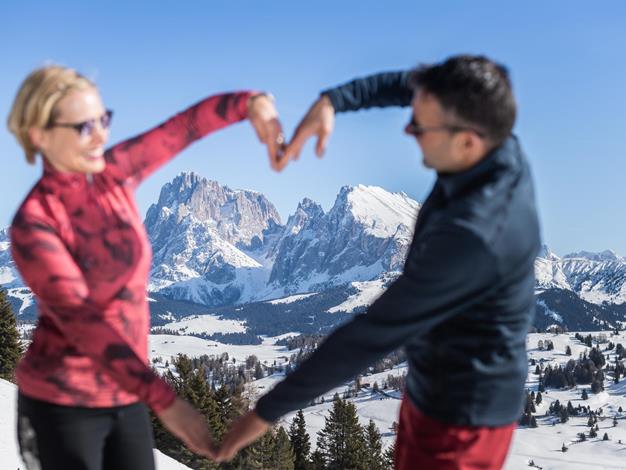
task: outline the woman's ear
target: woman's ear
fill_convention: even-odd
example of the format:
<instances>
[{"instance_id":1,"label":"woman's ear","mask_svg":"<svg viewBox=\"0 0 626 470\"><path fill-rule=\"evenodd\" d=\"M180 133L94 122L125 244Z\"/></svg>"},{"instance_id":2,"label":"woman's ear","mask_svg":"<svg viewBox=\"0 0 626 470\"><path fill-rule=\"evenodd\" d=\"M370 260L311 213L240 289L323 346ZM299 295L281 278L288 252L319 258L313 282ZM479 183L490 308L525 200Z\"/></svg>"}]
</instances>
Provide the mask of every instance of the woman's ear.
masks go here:
<instances>
[{"instance_id":1,"label":"woman's ear","mask_svg":"<svg viewBox=\"0 0 626 470\"><path fill-rule=\"evenodd\" d=\"M32 127L28 129L28 136L33 146L40 150L46 146L47 138L47 134L45 130L41 128L37 127Z\"/></svg>"}]
</instances>

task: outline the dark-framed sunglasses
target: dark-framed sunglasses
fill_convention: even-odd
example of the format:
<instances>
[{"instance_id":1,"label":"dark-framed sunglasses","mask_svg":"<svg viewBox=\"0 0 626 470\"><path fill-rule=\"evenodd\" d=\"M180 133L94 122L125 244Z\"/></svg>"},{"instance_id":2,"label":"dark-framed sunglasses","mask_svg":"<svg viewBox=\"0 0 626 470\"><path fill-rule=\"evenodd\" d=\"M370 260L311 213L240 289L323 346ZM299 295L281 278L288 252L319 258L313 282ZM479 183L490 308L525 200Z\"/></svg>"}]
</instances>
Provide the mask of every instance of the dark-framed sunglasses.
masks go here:
<instances>
[{"instance_id":1,"label":"dark-framed sunglasses","mask_svg":"<svg viewBox=\"0 0 626 470\"><path fill-rule=\"evenodd\" d=\"M98 123L102 129L107 130L110 128L113 115L113 110L107 109L100 117L77 123L50 123L46 128L61 127L71 128L76 130L81 138L85 138L90 137L93 133L97 123Z\"/></svg>"},{"instance_id":2,"label":"dark-framed sunglasses","mask_svg":"<svg viewBox=\"0 0 626 470\"><path fill-rule=\"evenodd\" d=\"M411 117L410 121L405 127L405 131L406 133L415 137L419 137L423 136L427 132L432 132L443 131L451 133L455 133L465 131L473 132L480 137L484 138L484 133L474 128L469 127L465 126L447 125L426 127L421 126L415 122L415 118Z\"/></svg>"}]
</instances>

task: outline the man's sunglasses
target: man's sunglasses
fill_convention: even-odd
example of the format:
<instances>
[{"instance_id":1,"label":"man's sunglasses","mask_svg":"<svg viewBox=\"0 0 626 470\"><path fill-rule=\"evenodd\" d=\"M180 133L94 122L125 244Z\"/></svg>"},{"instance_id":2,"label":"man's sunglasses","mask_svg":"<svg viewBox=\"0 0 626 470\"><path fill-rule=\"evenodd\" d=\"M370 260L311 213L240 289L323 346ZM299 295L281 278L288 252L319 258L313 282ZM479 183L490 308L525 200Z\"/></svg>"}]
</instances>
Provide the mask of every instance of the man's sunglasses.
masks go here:
<instances>
[{"instance_id":1,"label":"man's sunglasses","mask_svg":"<svg viewBox=\"0 0 626 470\"><path fill-rule=\"evenodd\" d=\"M415 118L413 116L407 125L406 124L405 131L406 133L415 137L421 137L427 132L444 131L452 133L467 131L472 132L482 138L484 137L484 133L473 128L464 126L449 125L426 127L421 126L415 122Z\"/></svg>"},{"instance_id":2,"label":"man's sunglasses","mask_svg":"<svg viewBox=\"0 0 626 470\"><path fill-rule=\"evenodd\" d=\"M60 127L72 128L76 130L81 138L85 138L90 137L93 133L97 122L103 130L108 130L111 124L113 113L113 111L109 109L98 118L92 119L77 123L52 123L47 126L47 128Z\"/></svg>"}]
</instances>

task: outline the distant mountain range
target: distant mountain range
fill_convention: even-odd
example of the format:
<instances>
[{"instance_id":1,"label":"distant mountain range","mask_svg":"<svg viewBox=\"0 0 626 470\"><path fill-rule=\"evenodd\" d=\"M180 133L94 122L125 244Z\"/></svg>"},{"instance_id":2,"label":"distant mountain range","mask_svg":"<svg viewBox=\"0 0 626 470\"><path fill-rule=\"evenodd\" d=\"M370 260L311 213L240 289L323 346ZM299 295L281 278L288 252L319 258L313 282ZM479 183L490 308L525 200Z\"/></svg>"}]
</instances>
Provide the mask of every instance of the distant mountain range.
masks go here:
<instances>
[{"instance_id":1,"label":"distant mountain range","mask_svg":"<svg viewBox=\"0 0 626 470\"><path fill-rule=\"evenodd\" d=\"M332 315L341 312L351 314L364 310L400 272L411 240L413 227L420 205L403 193L390 193L381 188L361 185L342 187L333 206L327 213L313 200L303 199L284 225L272 203L261 193L249 190L235 190L187 171L162 187L158 201L147 210L145 224L154 253L149 290L154 324L186 315L207 312L245 320L255 334L288 332L252 319L254 311L272 312L275 319L287 312L301 312L280 323L288 331L324 329L333 323ZM599 253L579 252L559 258L545 246L535 262L537 304L536 327L542 329L554 323L572 330L592 330L614 327L626 322L626 259L610 251ZM36 311L30 291L23 286L10 257L7 229L0 231L0 284L7 289L18 317L25 320L34 319Z\"/></svg>"}]
</instances>

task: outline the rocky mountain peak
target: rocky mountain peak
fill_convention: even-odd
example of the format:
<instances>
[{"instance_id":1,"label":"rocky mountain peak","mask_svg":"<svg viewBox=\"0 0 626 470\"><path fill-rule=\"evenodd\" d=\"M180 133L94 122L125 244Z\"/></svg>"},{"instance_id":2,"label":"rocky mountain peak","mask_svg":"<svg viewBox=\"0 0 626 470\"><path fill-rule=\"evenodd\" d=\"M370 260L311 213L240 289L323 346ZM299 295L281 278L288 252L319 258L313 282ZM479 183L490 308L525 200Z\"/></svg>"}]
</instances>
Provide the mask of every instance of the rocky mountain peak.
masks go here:
<instances>
[{"instance_id":1,"label":"rocky mountain peak","mask_svg":"<svg viewBox=\"0 0 626 470\"><path fill-rule=\"evenodd\" d=\"M601 252L596 252L582 251L569 254L563 258L580 258L592 261L603 262L625 262L626 259L620 256L612 250L605 250Z\"/></svg>"},{"instance_id":2,"label":"rocky mountain peak","mask_svg":"<svg viewBox=\"0 0 626 470\"><path fill-rule=\"evenodd\" d=\"M264 230L274 225L281 225L280 217L275 207L264 195L255 191L245 190L233 190L216 182L202 177L192 172L185 172L180 174L171 182L164 185L161 191L158 202L150 207L147 212L145 223L153 243L162 241L160 235L169 236L169 231L177 226L198 222L213 228L220 236L230 243L240 246L250 246L255 238L262 239Z\"/></svg>"}]
</instances>

